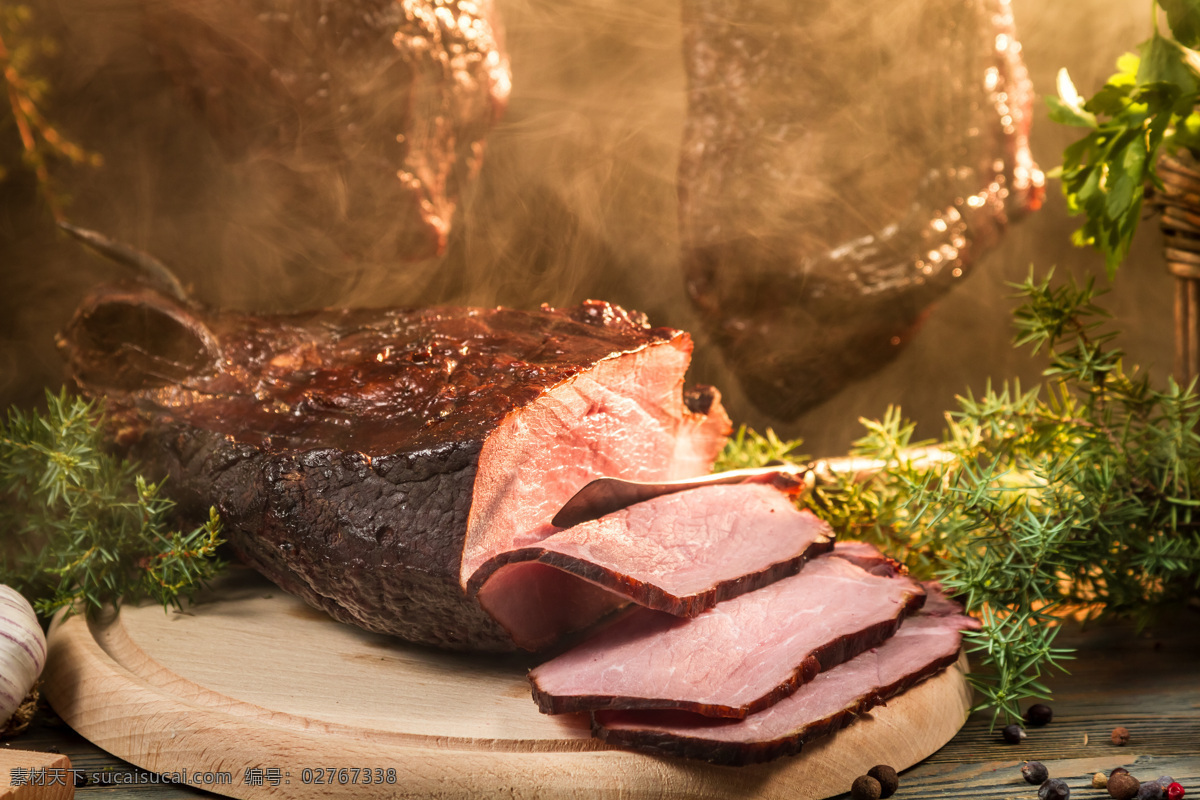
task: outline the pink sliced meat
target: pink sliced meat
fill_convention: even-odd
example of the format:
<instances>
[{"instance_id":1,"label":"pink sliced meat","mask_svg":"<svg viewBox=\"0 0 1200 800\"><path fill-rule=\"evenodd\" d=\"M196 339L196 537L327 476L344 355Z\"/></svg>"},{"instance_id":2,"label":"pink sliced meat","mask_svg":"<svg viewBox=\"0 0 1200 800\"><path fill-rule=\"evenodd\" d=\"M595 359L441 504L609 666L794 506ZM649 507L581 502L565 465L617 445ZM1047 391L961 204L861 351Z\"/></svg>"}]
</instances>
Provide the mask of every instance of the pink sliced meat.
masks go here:
<instances>
[{"instance_id":1,"label":"pink sliced meat","mask_svg":"<svg viewBox=\"0 0 1200 800\"><path fill-rule=\"evenodd\" d=\"M648 609L635 610L580 645L530 671L534 698L544 714L605 709L679 709L714 717L741 718L772 705L820 672L880 643L895 632L903 616L923 604L926 591L908 577L879 577L844 559L827 554L809 561L797 575L719 604L695 618L680 618Z\"/></svg>"},{"instance_id":2,"label":"pink sliced meat","mask_svg":"<svg viewBox=\"0 0 1200 800\"><path fill-rule=\"evenodd\" d=\"M880 704L954 663L959 657L961 631L979 625L932 587L927 608L906 619L892 638L844 663L821 673L786 698L760 712L741 720L720 720L680 711L597 711L593 716L594 735L610 743L657 754L695 758L719 764L740 765L762 762L799 752L805 743L850 725L858 715Z\"/></svg>"},{"instance_id":3,"label":"pink sliced meat","mask_svg":"<svg viewBox=\"0 0 1200 800\"><path fill-rule=\"evenodd\" d=\"M883 577L893 577L904 573L904 569L900 563L885 555L873 545L863 541L849 540L837 542L833 551L836 556L852 563L873 574Z\"/></svg>"},{"instance_id":4,"label":"pink sliced meat","mask_svg":"<svg viewBox=\"0 0 1200 800\"><path fill-rule=\"evenodd\" d=\"M720 601L735 597L796 573L806 560L833 547L833 530L809 512L798 510L786 494L770 485L749 483L703 487L655 498L558 532L532 545L498 554L472 575L470 588L486 587L493 577L506 584L505 575L537 562L570 573L642 605L678 616L695 616ZM525 617L507 619L487 602L491 592L485 592L481 598L497 619L514 631L529 621Z\"/></svg>"}]
</instances>

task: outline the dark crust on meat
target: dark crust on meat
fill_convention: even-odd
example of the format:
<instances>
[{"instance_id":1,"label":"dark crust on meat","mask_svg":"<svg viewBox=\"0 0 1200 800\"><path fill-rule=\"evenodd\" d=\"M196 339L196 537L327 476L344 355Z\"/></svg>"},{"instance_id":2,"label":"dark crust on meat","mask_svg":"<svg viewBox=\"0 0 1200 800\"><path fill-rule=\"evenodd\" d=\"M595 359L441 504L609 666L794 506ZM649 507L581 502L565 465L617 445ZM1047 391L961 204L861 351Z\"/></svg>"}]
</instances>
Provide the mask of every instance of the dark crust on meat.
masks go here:
<instances>
[{"instance_id":1,"label":"dark crust on meat","mask_svg":"<svg viewBox=\"0 0 1200 800\"><path fill-rule=\"evenodd\" d=\"M166 470L172 495L186 514L199 515L213 503L223 519L225 536L238 556L286 590L344 622L411 640L454 649L505 651L515 649L510 636L476 604L465 602L458 578L462 538L451 533L465 531L480 444L449 445L443 449L367 460L361 454L330 450L272 453L194 428L176 426L169 432L141 439L133 454Z\"/></svg>"},{"instance_id":2,"label":"dark crust on meat","mask_svg":"<svg viewBox=\"0 0 1200 800\"><path fill-rule=\"evenodd\" d=\"M715 387L708 385L696 385L691 387L685 387L683 394L683 402L688 411L702 415L708 415L712 409L714 402L720 397Z\"/></svg>"},{"instance_id":3,"label":"dark crust on meat","mask_svg":"<svg viewBox=\"0 0 1200 800\"><path fill-rule=\"evenodd\" d=\"M785 738L768 742L754 743L720 743L668 733L635 732L603 728L601 714L592 714L593 735L611 744L653 754L697 759L720 765L739 766L766 762L780 757L800 753L804 744L847 727L862 714L939 673L957 661L959 656L958 652L938 660L890 685L857 700L834 715L815 722Z\"/></svg>"},{"instance_id":4,"label":"dark crust on meat","mask_svg":"<svg viewBox=\"0 0 1200 800\"><path fill-rule=\"evenodd\" d=\"M807 656L789 677L765 695L740 707L706 704L689 701L635 698L602 695L555 697L542 692L535 682L531 681L533 697L542 713L553 714L609 709L618 710L675 710L692 712L708 717L731 719L741 719L771 706L795 692L821 672L840 664L869 649L880 645L895 633L907 615L918 610L924 605L926 594L920 590L909 596L894 618L842 636L818 648Z\"/></svg>"},{"instance_id":5,"label":"dark crust on meat","mask_svg":"<svg viewBox=\"0 0 1200 800\"><path fill-rule=\"evenodd\" d=\"M821 537L794 557L772 564L759 571L748 573L691 595L681 597L670 594L657 586L639 581L600 565L536 546L505 552L487 562L472 575L468 588L469 593L477 593L491 576L505 564L535 561L575 575L622 596L639 605L681 617L694 617L718 603L755 590L798 573L808 559L832 550L833 539Z\"/></svg>"},{"instance_id":6,"label":"dark crust on meat","mask_svg":"<svg viewBox=\"0 0 1200 800\"><path fill-rule=\"evenodd\" d=\"M128 308L141 320L140 296L150 291L105 288L85 302L60 341L85 392L104 397L117 441L149 469L169 478L165 487L185 515L205 515L213 505L222 517L224 533L237 555L283 588L343 621L417 642L463 650L504 651L516 649L511 638L459 584L464 539L479 459L485 441L510 413L601 360L684 335L670 329L651 329L642 317L598 301L567 310L454 309L325 311L283 316L217 315L211 320L190 319L190 309L176 309L177 319L210 332L216 344L212 362L181 380L148 373L144 387L134 388L125 346L104 352L98 344L111 340L110 331L91 328L97 309L106 326ZM138 342L133 369L162 361ZM105 382L105 375L119 375L119 387Z\"/></svg>"}]
</instances>

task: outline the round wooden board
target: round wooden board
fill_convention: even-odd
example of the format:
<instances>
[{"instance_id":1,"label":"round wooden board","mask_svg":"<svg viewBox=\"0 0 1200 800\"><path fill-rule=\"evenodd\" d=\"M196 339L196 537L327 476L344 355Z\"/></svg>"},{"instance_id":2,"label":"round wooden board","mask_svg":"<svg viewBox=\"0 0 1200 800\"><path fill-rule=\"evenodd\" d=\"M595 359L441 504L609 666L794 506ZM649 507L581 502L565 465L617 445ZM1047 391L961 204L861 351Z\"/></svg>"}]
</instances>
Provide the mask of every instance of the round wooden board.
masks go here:
<instances>
[{"instance_id":1,"label":"round wooden board","mask_svg":"<svg viewBox=\"0 0 1200 800\"><path fill-rule=\"evenodd\" d=\"M905 769L940 748L965 722L971 697L960 664L873 711L834 737L807 746L802 754L763 765L733 768L611 749L590 737L585 716L549 717L536 711L525 676L530 659L467 657L416 648L336 622L246 570L236 570L184 613L166 613L158 606L126 607L111 619L90 622L79 616L57 621L50 632L50 654L44 682L53 709L83 736L116 756L153 772L184 774L189 783L235 798L427 797L450 798L821 798L844 793L853 779L878 762Z\"/></svg>"}]
</instances>

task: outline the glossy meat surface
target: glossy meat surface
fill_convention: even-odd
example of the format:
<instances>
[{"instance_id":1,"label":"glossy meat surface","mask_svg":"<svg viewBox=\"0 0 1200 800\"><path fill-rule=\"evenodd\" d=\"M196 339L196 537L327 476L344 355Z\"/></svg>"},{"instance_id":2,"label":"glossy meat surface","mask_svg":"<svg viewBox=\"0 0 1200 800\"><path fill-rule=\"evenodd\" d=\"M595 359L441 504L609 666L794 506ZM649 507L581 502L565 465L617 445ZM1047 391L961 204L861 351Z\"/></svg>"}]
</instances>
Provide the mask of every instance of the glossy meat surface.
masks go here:
<instances>
[{"instance_id":1,"label":"glossy meat surface","mask_svg":"<svg viewBox=\"0 0 1200 800\"><path fill-rule=\"evenodd\" d=\"M178 421L233 437L239 443L282 449L333 447L372 455L434 447L446 442L475 440L546 390L604 359L673 341L690 349L679 331L650 328L643 318L599 302L565 312L467 308L332 310L273 316L227 313L205 318L159 324L178 336L194 333L207 349L188 364L167 351L157 329L134 318L154 319L172 308L162 298L144 290L102 290L84 305L65 334L70 367L84 384L113 389L110 377L125 369L120 381L133 391L110 393L113 413L146 417L165 412ZM161 374L164 365L174 369L166 378Z\"/></svg>"}]
</instances>

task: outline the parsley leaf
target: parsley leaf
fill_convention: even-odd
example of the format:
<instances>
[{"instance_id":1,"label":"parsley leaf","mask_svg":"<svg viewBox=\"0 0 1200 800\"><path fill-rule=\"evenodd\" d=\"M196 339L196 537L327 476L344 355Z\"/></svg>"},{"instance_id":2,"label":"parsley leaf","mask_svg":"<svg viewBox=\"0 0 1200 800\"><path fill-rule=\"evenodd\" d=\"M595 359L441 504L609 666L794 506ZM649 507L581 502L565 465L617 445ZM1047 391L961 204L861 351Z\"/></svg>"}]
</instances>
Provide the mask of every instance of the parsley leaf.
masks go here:
<instances>
[{"instance_id":1,"label":"parsley leaf","mask_svg":"<svg viewBox=\"0 0 1200 800\"><path fill-rule=\"evenodd\" d=\"M1127 255L1141 215L1145 183L1161 185L1154 169L1161 147L1172 149L1200 141L1200 119L1193 110L1200 95L1199 55L1157 32L1139 47L1139 55L1127 54L1118 59L1118 71L1085 103L1064 71L1059 72L1058 98L1046 98L1052 121L1085 129L1083 137L1064 150L1062 167L1050 174L1061 179L1069 213L1086 217L1083 225L1071 236L1076 245L1096 247L1104 255L1110 280ZM1180 26L1187 26L1192 10L1200 14L1200 0L1181 0L1172 6Z\"/></svg>"},{"instance_id":2,"label":"parsley leaf","mask_svg":"<svg viewBox=\"0 0 1200 800\"><path fill-rule=\"evenodd\" d=\"M1194 74L1185 62L1183 50L1178 43L1156 34L1140 47L1140 62L1136 77L1138 87L1162 84L1168 89L1176 90L1181 94L1195 93L1197 84Z\"/></svg>"},{"instance_id":3,"label":"parsley leaf","mask_svg":"<svg viewBox=\"0 0 1200 800\"><path fill-rule=\"evenodd\" d=\"M1159 0L1159 4L1166 12L1169 26L1174 37L1183 45L1190 48L1195 48L1200 42L1200 0Z\"/></svg>"}]
</instances>

